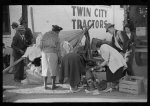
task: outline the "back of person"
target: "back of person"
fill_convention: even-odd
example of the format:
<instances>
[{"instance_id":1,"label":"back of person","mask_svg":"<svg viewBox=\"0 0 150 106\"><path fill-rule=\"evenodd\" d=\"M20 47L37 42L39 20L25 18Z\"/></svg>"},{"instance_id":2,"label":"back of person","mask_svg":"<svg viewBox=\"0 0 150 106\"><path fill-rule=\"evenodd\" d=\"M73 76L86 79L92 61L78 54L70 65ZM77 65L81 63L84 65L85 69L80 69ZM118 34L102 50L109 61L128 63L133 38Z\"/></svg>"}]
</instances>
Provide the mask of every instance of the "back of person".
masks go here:
<instances>
[{"instance_id":1,"label":"back of person","mask_svg":"<svg viewBox=\"0 0 150 106\"><path fill-rule=\"evenodd\" d=\"M117 50L110 46L106 44L103 44L103 46L102 44L100 48L103 52L103 56L102 56L103 58L105 54L108 58L109 56L109 62L108 64L111 70L112 69L115 71L119 68L125 65L126 65L125 59L123 57Z\"/></svg>"}]
</instances>

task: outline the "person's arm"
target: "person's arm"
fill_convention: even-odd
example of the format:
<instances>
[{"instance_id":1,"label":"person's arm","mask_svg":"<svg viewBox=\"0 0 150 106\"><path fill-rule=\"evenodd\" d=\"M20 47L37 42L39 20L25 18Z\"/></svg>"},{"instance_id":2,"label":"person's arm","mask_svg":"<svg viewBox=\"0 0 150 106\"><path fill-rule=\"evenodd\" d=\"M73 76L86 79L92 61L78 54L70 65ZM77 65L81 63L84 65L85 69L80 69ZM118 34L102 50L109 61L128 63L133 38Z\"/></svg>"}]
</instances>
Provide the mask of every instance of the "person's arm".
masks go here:
<instances>
[{"instance_id":1,"label":"person's arm","mask_svg":"<svg viewBox=\"0 0 150 106\"><path fill-rule=\"evenodd\" d=\"M61 50L60 46L60 42L59 37L56 43L57 52L58 58L58 62L60 65L62 57L61 56L61 52L60 48Z\"/></svg>"}]
</instances>

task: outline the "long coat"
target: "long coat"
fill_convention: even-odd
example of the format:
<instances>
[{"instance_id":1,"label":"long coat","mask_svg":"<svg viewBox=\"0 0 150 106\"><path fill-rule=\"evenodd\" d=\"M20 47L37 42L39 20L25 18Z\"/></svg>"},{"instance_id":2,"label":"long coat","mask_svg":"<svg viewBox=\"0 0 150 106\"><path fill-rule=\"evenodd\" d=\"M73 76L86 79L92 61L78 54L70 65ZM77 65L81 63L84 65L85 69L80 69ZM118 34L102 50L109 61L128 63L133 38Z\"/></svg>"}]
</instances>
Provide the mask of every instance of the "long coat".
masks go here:
<instances>
[{"instance_id":1,"label":"long coat","mask_svg":"<svg viewBox=\"0 0 150 106\"><path fill-rule=\"evenodd\" d=\"M22 37L21 37L19 32L17 31L14 37L13 36L13 40L11 46L13 49L14 62L15 61L16 61L21 58L21 56L24 54L21 54L20 50L24 51L25 52L27 45L26 47L25 38L23 41ZM21 62L17 64L14 68L15 72L14 77L14 79L21 80L23 79L24 71L24 63L22 60Z\"/></svg>"},{"instance_id":2,"label":"long coat","mask_svg":"<svg viewBox=\"0 0 150 106\"><path fill-rule=\"evenodd\" d=\"M124 31L121 31L115 30L115 32L112 37L112 47L113 47L119 52L121 52L125 53L128 48L129 42L130 42L128 37Z\"/></svg>"},{"instance_id":3,"label":"long coat","mask_svg":"<svg viewBox=\"0 0 150 106\"><path fill-rule=\"evenodd\" d=\"M61 69L59 75L59 79L60 83L63 83L65 77L66 79L66 77L69 78L69 82L72 87L77 86L79 83L81 79L80 76L81 78L81 74L83 74L85 70L85 64L84 59L83 57L76 53L69 53L65 55L62 59L61 65Z\"/></svg>"}]
</instances>

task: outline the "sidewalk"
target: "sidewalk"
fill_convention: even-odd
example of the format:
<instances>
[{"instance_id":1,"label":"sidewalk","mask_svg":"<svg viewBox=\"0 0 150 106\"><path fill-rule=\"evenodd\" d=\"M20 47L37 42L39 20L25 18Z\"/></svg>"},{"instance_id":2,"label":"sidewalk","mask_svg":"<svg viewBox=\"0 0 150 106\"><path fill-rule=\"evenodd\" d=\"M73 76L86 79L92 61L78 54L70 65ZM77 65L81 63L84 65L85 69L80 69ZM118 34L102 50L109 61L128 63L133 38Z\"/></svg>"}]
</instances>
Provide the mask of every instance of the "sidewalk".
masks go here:
<instances>
[{"instance_id":1,"label":"sidewalk","mask_svg":"<svg viewBox=\"0 0 150 106\"><path fill-rule=\"evenodd\" d=\"M138 95L129 94L116 91L109 93L102 93L98 95L94 95L87 93L83 90L79 91L81 92L73 93L69 93L69 85L65 84L56 84L61 87L55 90L46 90L41 86L43 85L24 85L16 83L12 80L9 79L12 79L12 74L9 74L4 78L3 83L3 87L7 90L2 93L6 96L3 98L3 102L147 102L147 95L143 93ZM51 85L47 85L50 87L51 87Z\"/></svg>"}]
</instances>

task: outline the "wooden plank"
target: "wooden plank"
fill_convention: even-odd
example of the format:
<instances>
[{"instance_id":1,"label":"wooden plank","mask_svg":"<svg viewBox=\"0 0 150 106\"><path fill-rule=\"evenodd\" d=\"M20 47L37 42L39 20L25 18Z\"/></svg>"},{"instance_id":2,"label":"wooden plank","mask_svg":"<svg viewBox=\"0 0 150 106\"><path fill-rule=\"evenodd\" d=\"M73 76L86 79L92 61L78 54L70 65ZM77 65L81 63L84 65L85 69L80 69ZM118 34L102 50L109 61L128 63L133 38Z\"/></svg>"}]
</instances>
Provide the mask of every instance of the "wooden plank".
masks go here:
<instances>
[{"instance_id":1,"label":"wooden plank","mask_svg":"<svg viewBox=\"0 0 150 106\"><path fill-rule=\"evenodd\" d=\"M134 94L139 94L141 93L135 90L132 90L123 88L119 88L120 93L121 92L124 92Z\"/></svg>"}]
</instances>

